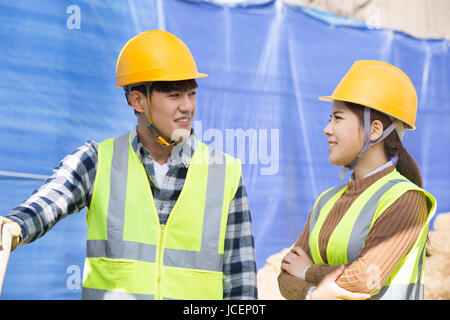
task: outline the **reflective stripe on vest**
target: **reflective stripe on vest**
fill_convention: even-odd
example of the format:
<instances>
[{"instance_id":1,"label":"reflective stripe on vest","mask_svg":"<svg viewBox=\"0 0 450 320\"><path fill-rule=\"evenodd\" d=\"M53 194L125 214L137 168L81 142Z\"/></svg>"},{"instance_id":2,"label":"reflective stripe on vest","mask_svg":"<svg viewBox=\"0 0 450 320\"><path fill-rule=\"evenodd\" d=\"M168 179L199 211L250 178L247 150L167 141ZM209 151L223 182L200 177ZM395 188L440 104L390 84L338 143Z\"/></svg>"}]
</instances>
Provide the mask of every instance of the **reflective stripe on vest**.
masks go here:
<instances>
[{"instance_id":1,"label":"reflective stripe on vest","mask_svg":"<svg viewBox=\"0 0 450 320\"><path fill-rule=\"evenodd\" d=\"M379 203L382 196L387 192L395 185L400 182L404 182L405 180L396 179L398 180L390 180L374 193L370 199L365 204L361 210L365 214L359 214L355 222L352 230L350 236L348 243L347 257L347 261L353 261L357 259L362 249L369 230L377 209Z\"/></svg>"},{"instance_id":2,"label":"reflective stripe on vest","mask_svg":"<svg viewBox=\"0 0 450 320\"><path fill-rule=\"evenodd\" d=\"M82 299L91 300L154 300L154 295L140 294L131 293L125 292L112 291L97 289L82 287Z\"/></svg>"},{"instance_id":3,"label":"reflective stripe on vest","mask_svg":"<svg viewBox=\"0 0 450 320\"><path fill-rule=\"evenodd\" d=\"M378 217L403 194L410 190L422 191L432 203L427 221L421 233L409 253L402 260L392 273L390 278L378 294L371 298L376 299L412 299L423 298L423 289L424 251L429 222L434 214L436 205L434 198L428 193L410 182L395 170L393 172L378 180L358 197L352 204L338 224L329 239L326 252L328 264L332 265L345 264L356 260L359 256L369 231ZM310 224L309 250L314 263L324 263L319 250L319 233L327 216L336 202L346 190L346 184L324 191L316 202L311 215Z\"/></svg>"},{"instance_id":4,"label":"reflective stripe on vest","mask_svg":"<svg viewBox=\"0 0 450 320\"><path fill-rule=\"evenodd\" d=\"M241 171L239 162L200 143L191 160L183 189L170 215L165 227L159 225L156 209L154 209L155 229L152 236L144 242L124 240L127 205L131 205L126 200L129 174L134 174L132 169L136 164L135 154L129 143L129 133L114 139L109 184L110 189L106 217L106 239L97 239L88 232L87 249L87 257L85 265L87 279L92 263L103 263L95 259L107 259L110 264L124 262L122 268L132 268L126 264L131 260L138 260L140 264L135 268L148 268L147 273L154 274L156 280L148 286L156 286L151 295L133 292L126 288L120 288L120 291L108 290L90 285L90 289L84 285L91 281L83 281L83 298L90 299L121 298L146 299L161 298L175 298L171 296L165 297L160 291L173 292L171 277L182 278L195 272L198 281L190 281L200 283L211 278L217 283L223 279L223 252L224 236L229 204L238 186ZM190 230L181 230L179 221L169 222L183 214L178 207L187 201L185 187L194 183L205 184L201 182L193 182L190 176L195 173L206 182L205 193L192 200L204 199L203 219L197 227L201 227L200 250L186 250L167 246L184 246L183 235L175 235ZM191 293L202 299L217 298L218 292L214 287L206 288L204 296L201 292ZM154 208L153 198L149 190L152 207ZM130 157L135 163L128 164ZM204 158L209 158L205 165ZM168 277L161 281L162 276ZM136 272L144 273L142 269ZM179 226L172 226L175 222ZM207 296L214 292L214 296ZM159 249L161 253L158 259ZM139 288L139 284L133 283ZM97 226L102 224L97 222ZM195 243L190 245L195 247Z\"/></svg>"},{"instance_id":5,"label":"reflective stripe on vest","mask_svg":"<svg viewBox=\"0 0 450 320\"><path fill-rule=\"evenodd\" d=\"M318 248L318 232L321 230L318 228L314 229L315 226L319 219L320 218L319 224L321 225L324 221L329 212L334 204L345 191L347 187L346 183L327 190L320 195L314 206L311 216L310 220L309 237L309 242L316 240L316 243L313 245L309 245L310 256L312 257L315 263L323 264L324 262L322 259L318 250L311 250L311 248Z\"/></svg>"},{"instance_id":6,"label":"reflective stripe on vest","mask_svg":"<svg viewBox=\"0 0 450 320\"><path fill-rule=\"evenodd\" d=\"M423 276L424 270L424 266L425 246L423 246L419 261L417 275L416 279L414 283L402 284L386 285L382 287L379 293L375 295L370 298L372 300L422 300L424 297L424 285L420 278Z\"/></svg>"}]
</instances>

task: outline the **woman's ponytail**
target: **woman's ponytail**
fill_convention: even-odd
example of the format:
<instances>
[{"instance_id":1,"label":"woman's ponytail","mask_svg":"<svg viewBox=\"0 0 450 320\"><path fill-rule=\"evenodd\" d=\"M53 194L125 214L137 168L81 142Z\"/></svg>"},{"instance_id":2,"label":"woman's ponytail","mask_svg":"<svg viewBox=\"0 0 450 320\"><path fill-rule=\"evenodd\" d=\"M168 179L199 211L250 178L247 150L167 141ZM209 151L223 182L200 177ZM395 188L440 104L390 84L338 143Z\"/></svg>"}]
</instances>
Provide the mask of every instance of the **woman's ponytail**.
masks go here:
<instances>
[{"instance_id":1,"label":"woman's ponytail","mask_svg":"<svg viewBox=\"0 0 450 320\"><path fill-rule=\"evenodd\" d=\"M396 165L396 169L404 176L409 180L418 186L422 188L423 184L421 173L418 165L415 160L404 147L396 131L394 131L386 138L384 143L386 156L391 159L395 157L397 158Z\"/></svg>"},{"instance_id":2,"label":"woman's ponytail","mask_svg":"<svg viewBox=\"0 0 450 320\"><path fill-rule=\"evenodd\" d=\"M398 157L396 165L397 170L404 176L409 180L418 186L422 188L423 187L423 183L420 170L416 161L401 144L401 146L398 151L397 157Z\"/></svg>"},{"instance_id":3,"label":"woman's ponytail","mask_svg":"<svg viewBox=\"0 0 450 320\"><path fill-rule=\"evenodd\" d=\"M397 158L396 167L397 171L409 180L418 186L422 188L423 184L421 173L417 163L415 160L404 147L396 131L393 131L385 140L385 153L389 156L393 157L396 156ZM432 253L432 248L430 239L428 234L427 236L426 243L426 256L430 257Z\"/></svg>"}]
</instances>

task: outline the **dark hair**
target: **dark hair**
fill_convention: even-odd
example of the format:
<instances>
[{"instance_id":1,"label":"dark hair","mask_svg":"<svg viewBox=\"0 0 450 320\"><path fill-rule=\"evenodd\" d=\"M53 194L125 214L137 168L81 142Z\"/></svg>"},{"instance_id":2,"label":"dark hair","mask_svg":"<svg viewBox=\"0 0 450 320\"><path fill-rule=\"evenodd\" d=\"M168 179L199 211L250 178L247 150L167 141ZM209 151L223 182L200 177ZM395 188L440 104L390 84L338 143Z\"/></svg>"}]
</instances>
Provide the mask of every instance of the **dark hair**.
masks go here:
<instances>
[{"instance_id":1,"label":"dark hair","mask_svg":"<svg viewBox=\"0 0 450 320\"><path fill-rule=\"evenodd\" d=\"M171 81L159 81L153 82L150 88L150 96L153 90L160 92L165 92L163 93L174 91L180 91L185 92L194 89L198 87L198 85L195 79L187 79L189 80ZM146 96L146 86L143 84L135 86L132 86L130 92L136 90L140 92ZM127 89L125 88L125 93L127 97L127 102L128 100Z\"/></svg>"},{"instance_id":2,"label":"dark hair","mask_svg":"<svg viewBox=\"0 0 450 320\"><path fill-rule=\"evenodd\" d=\"M423 187L423 183L419 166L415 160L404 147L400 138L395 130L384 139L384 149L386 157L390 159L397 157L396 168L401 174L421 188ZM388 115L376 110L372 109L371 108L370 117L371 122L378 119L383 125L384 130L393 122ZM355 103L345 102L346 106L357 116L362 126L364 123L364 106Z\"/></svg>"},{"instance_id":3,"label":"dark hair","mask_svg":"<svg viewBox=\"0 0 450 320\"><path fill-rule=\"evenodd\" d=\"M422 188L423 186L423 182L419 166L415 160L404 147L400 138L395 130L384 139L384 151L387 158L390 159L397 157L396 168L400 173L413 183ZM389 116L377 110L371 109L370 116L370 122L377 120L382 122L384 130L393 122ZM364 125L364 106L349 102L344 101L346 105L358 118L362 126ZM426 242L427 242L426 255L427 257L431 256L431 245L429 237L428 235Z\"/></svg>"}]
</instances>

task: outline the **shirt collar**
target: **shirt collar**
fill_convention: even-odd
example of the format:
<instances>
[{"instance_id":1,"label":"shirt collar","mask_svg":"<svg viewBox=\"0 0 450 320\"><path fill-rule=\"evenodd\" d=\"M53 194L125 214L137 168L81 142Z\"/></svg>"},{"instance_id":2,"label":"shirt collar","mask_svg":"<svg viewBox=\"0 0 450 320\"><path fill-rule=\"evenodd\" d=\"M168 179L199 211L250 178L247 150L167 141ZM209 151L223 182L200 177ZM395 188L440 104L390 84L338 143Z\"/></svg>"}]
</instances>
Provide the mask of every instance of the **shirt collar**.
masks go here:
<instances>
[{"instance_id":1,"label":"shirt collar","mask_svg":"<svg viewBox=\"0 0 450 320\"><path fill-rule=\"evenodd\" d=\"M191 129L191 135L185 140L179 143L174 146L171 154L168 159L168 165L176 167L181 165L187 168L189 165L192 157L198 145L199 140L194 133L194 129ZM132 130L130 139L132 147L135 152L141 161L142 162L142 156L148 156L151 162L155 161L150 152L141 142L137 133L137 126Z\"/></svg>"},{"instance_id":2,"label":"shirt collar","mask_svg":"<svg viewBox=\"0 0 450 320\"><path fill-rule=\"evenodd\" d=\"M362 178L365 178L375 174L383 170L388 167L393 165L393 164L392 160L389 160L388 162L374 170ZM351 174L349 181L353 181L354 179L354 173Z\"/></svg>"}]
</instances>

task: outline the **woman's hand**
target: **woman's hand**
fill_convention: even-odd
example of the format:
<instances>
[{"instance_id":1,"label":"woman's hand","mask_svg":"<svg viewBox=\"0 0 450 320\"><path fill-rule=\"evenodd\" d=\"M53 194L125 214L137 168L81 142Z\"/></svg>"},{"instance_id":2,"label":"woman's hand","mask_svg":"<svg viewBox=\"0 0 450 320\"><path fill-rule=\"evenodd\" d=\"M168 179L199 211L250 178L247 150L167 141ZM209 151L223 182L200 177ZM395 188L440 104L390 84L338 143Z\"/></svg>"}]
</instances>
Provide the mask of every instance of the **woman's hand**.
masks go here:
<instances>
[{"instance_id":1,"label":"woman's hand","mask_svg":"<svg viewBox=\"0 0 450 320\"><path fill-rule=\"evenodd\" d=\"M320 282L317 288L312 291L310 296L310 300L343 300L341 299L350 300L365 300L371 297L369 294L351 292L342 288L336 284L336 281L343 272L344 270L344 265L341 265L340 267L329 274Z\"/></svg>"},{"instance_id":2,"label":"woman's hand","mask_svg":"<svg viewBox=\"0 0 450 320\"><path fill-rule=\"evenodd\" d=\"M281 265L281 269L298 278L302 279L303 275L305 269L313 263L308 254L303 251L300 247L293 247L290 252L286 254L282 261Z\"/></svg>"}]
</instances>

